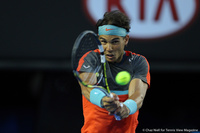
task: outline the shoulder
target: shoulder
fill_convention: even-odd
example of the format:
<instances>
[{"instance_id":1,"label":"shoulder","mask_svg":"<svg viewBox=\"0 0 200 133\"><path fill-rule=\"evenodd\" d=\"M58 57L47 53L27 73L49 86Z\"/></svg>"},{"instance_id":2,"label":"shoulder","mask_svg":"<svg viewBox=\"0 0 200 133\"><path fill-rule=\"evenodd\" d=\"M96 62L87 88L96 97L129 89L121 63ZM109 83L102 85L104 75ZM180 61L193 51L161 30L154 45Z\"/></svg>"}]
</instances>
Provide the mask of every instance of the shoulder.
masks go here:
<instances>
[{"instance_id":1,"label":"shoulder","mask_svg":"<svg viewBox=\"0 0 200 133\"><path fill-rule=\"evenodd\" d=\"M126 52L128 56L132 56L131 61L129 58L129 62L130 60L133 68L134 78L138 78L140 79L149 85L150 85L150 68L149 64L147 60L144 56L139 54L133 53L129 51L130 52Z\"/></svg>"},{"instance_id":2,"label":"shoulder","mask_svg":"<svg viewBox=\"0 0 200 133\"><path fill-rule=\"evenodd\" d=\"M98 50L91 50L93 51L89 51L82 56L79 60L77 71L81 71L79 70L84 71L86 71L84 67L82 67L83 65L90 66L91 69L94 68L96 68L96 65L100 64L99 63L100 58L99 57L100 51ZM90 69L87 69L87 71L90 70Z\"/></svg>"},{"instance_id":3,"label":"shoulder","mask_svg":"<svg viewBox=\"0 0 200 133\"><path fill-rule=\"evenodd\" d=\"M145 56L144 56L140 54L134 53L130 51L124 51L126 52L126 56L130 57L133 61L144 61L148 63L148 62Z\"/></svg>"},{"instance_id":4,"label":"shoulder","mask_svg":"<svg viewBox=\"0 0 200 133\"><path fill-rule=\"evenodd\" d=\"M92 59L93 58L97 58L100 53L99 49L95 49L97 50L93 50L89 51L82 56L81 59L86 59L91 58Z\"/></svg>"}]
</instances>

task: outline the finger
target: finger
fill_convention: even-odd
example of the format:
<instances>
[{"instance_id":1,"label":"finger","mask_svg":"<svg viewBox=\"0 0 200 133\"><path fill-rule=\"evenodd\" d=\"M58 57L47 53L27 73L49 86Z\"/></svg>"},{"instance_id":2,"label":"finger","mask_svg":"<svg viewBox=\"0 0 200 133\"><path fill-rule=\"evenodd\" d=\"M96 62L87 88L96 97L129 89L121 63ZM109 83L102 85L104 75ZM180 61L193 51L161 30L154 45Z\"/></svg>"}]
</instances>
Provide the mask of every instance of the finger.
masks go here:
<instances>
[{"instance_id":1,"label":"finger","mask_svg":"<svg viewBox=\"0 0 200 133\"><path fill-rule=\"evenodd\" d=\"M123 119L127 117L127 114L125 110L123 108L120 113L121 117L121 119Z\"/></svg>"},{"instance_id":2,"label":"finger","mask_svg":"<svg viewBox=\"0 0 200 133\"><path fill-rule=\"evenodd\" d=\"M119 116L121 115L121 108L120 107L114 111L114 115L115 114Z\"/></svg>"},{"instance_id":3,"label":"finger","mask_svg":"<svg viewBox=\"0 0 200 133\"><path fill-rule=\"evenodd\" d=\"M123 119L128 117L129 116L126 112L122 112L121 115L122 120Z\"/></svg>"},{"instance_id":4,"label":"finger","mask_svg":"<svg viewBox=\"0 0 200 133\"><path fill-rule=\"evenodd\" d=\"M120 107L120 105L121 105L119 101L107 102L103 101L103 106L107 107L116 108Z\"/></svg>"},{"instance_id":5,"label":"finger","mask_svg":"<svg viewBox=\"0 0 200 133\"><path fill-rule=\"evenodd\" d=\"M116 99L118 102L119 98L118 95L114 93L111 93L111 97L113 97L115 101Z\"/></svg>"},{"instance_id":6,"label":"finger","mask_svg":"<svg viewBox=\"0 0 200 133\"><path fill-rule=\"evenodd\" d=\"M105 102L110 103L116 100L113 99L115 98L113 98L106 96L102 98L102 102Z\"/></svg>"},{"instance_id":7,"label":"finger","mask_svg":"<svg viewBox=\"0 0 200 133\"><path fill-rule=\"evenodd\" d=\"M116 101L117 103L117 110L114 112L119 113L120 113L121 110L122 112L123 105L124 104L118 101Z\"/></svg>"},{"instance_id":8,"label":"finger","mask_svg":"<svg viewBox=\"0 0 200 133\"><path fill-rule=\"evenodd\" d=\"M110 115L114 115L114 110L113 112L109 112L108 114Z\"/></svg>"},{"instance_id":9,"label":"finger","mask_svg":"<svg viewBox=\"0 0 200 133\"><path fill-rule=\"evenodd\" d=\"M122 102L121 104L120 102L120 105L116 111L113 113L121 117L121 119L127 118L129 115L128 111L125 105L124 107Z\"/></svg>"},{"instance_id":10,"label":"finger","mask_svg":"<svg viewBox=\"0 0 200 133\"><path fill-rule=\"evenodd\" d=\"M110 112L114 112L117 108L117 106L112 107L114 106L104 106L105 109Z\"/></svg>"},{"instance_id":11,"label":"finger","mask_svg":"<svg viewBox=\"0 0 200 133\"><path fill-rule=\"evenodd\" d=\"M118 101L116 101L112 103L104 103L104 107L107 111L112 112L116 111L120 106L121 103Z\"/></svg>"},{"instance_id":12,"label":"finger","mask_svg":"<svg viewBox=\"0 0 200 133\"><path fill-rule=\"evenodd\" d=\"M129 109L125 106L123 106L120 112L121 118L123 119L128 117L129 115Z\"/></svg>"},{"instance_id":13,"label":"finger","mask_svg":"<svg viewBox=\"0 0 200 133\"><path fill-rule=\"evenodd\" d=\"M110 108L113 108L115 110L119 108L120 106L120 102L119 101L115 101L111 103L110 104Z\"/></svg>"},{"instance_id":14,"label":"finger","mask_svg":"<svg viewBox=\"0 0 200 133\"><path fill-rule=\"evenodd\" d=\"M110 102L104 101L102 101L102 104L107 107L115 107L116 106L117 108L118 104L118 103L114 101Z\"/></svg>"}]
</instances>

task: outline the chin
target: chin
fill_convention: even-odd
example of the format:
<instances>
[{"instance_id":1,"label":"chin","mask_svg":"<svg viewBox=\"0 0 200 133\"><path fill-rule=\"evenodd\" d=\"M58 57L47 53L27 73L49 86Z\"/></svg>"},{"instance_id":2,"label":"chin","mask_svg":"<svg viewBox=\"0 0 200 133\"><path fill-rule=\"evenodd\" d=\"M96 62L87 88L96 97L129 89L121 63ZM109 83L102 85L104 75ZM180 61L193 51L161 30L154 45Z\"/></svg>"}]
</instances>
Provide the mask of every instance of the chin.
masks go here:
<instances>
[{"instance_id":1,"label":"chin","mask_svg":"<svg viewBox=\"0 0 200 133\"><path fill-rule=\"evenodd\" d=\"M105 59L109 62L114 63L115 61L116 60Z\"/></svg>"}]
</instances>

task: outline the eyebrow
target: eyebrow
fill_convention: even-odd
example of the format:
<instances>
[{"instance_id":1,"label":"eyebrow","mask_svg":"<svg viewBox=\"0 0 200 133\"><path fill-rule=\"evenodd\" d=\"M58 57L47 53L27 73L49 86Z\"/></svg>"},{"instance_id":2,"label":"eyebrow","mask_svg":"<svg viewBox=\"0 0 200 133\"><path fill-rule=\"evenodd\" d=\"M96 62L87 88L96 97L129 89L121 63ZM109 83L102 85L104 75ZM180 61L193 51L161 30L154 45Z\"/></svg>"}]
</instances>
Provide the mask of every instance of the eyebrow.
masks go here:
<instances>
[{"instance_id":1,"label":"eyebrow","mask_svg":"<svg viewBox=\"0 0 200 133\"><path fill-rule=\"evenodd\" d=\"M117 40L121 38L116 37L118 38L113 38L111 41ZM102 39L107 41L105 38L101 37L98 39Z\"/></svg>"}]
</instances>

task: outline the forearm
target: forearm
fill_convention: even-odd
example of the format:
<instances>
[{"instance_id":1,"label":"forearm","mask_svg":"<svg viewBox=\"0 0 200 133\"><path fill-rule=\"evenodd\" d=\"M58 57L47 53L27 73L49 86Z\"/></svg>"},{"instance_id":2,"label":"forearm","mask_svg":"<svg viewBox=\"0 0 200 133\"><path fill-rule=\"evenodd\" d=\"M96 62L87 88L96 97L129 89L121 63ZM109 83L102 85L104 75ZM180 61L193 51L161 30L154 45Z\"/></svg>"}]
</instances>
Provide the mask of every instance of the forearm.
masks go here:
<instances>
[{"instance_id":1,"label":"forearm","mask_svg":"<svg viewBox=\"0 0 200 133\"><path fill-rule=\"evenodd\" d=\"M89 102L90 100L90 93L93 88L90 88L86 87L80 83L79 82L81 89L82 94Z\"/></svg>"},{"instance_id":2,"label":"forearm","mask_svg":"<svg viewBox=\"0 0 200 133\"><path fill-rule=\"evenodd\" d=\"M97 81L98 80L94 77L96 77L94 73L80 73L80 78L87 84L94 85ZM90 101L90 93L93 88L90 88L85 86L79 82L79 84L81 88L82 96L83 94L85 98L89 101Z\"/></svg>"},{"instance_id":3,"label":"forearm","mask_svg":"<svg viewBox=\"0 0 200 133\"><path fill-rule=\"evenodd\" d=\"M149 86L140 79L134 79L130 82L129 89L129 98L127 99L131 99L135 101L137 105L137 110L139 110L142 106L146 93L148 87Z\"/></svg>"},{"instance_id":4,"label":"forearm","mask_svg":"<svg viewBox=\"0 0 200 133\"><path fill-rule=\"evenodd\" d=\"M135 91L135 93L128 97L130 98L127 99L131 99L135 101L137 105L137 110L139 110L142 106L144 100L145 94L140 92L141 91Z\"/></svg>"}]
</instances>

